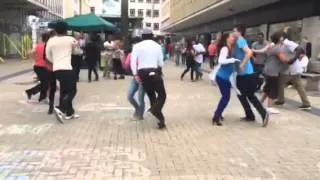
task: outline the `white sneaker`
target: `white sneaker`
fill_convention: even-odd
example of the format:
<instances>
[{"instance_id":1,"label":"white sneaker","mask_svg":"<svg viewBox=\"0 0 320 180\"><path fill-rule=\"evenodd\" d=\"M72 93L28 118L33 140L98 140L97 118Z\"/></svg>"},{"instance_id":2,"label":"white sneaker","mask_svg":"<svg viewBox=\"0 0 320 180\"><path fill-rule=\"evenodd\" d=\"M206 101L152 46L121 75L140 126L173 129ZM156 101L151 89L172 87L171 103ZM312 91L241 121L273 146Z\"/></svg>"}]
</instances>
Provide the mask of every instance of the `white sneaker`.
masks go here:
<instances>
[{"instance_id":1,"label":"white sneaker","mask_svg":"<svg viewBox=\"0 0 320 180\"><path fill-rule=\"evenodd\" d=\"M76 114L74 114L70 116L65 116L64 120L65 118L65 120L78 119L80 118L80 115Z\"/></svg>"},{"instance_id":2,"label":"white sneaker","mask_svg":"<svg viewBox=\"0 0 320 180\"><path fill-rule=\"evenodd\" d=\"M278 109L274 108L270 107L272 108L267 108L267 111L271 114L280 114L280 111Z\"/></svg>"},{"instance_id":3,"label":"white sneaker","mask_svg":"<svg viewBox=\"0 0 320 180\"><path fill-rule=\"evenodd\" d=\"M63 117L64 115L61 110L57 107L55 107L54 110L55 115L57 120L62 124L65 123L63 121Z\"/></svg>"}]
</instances>

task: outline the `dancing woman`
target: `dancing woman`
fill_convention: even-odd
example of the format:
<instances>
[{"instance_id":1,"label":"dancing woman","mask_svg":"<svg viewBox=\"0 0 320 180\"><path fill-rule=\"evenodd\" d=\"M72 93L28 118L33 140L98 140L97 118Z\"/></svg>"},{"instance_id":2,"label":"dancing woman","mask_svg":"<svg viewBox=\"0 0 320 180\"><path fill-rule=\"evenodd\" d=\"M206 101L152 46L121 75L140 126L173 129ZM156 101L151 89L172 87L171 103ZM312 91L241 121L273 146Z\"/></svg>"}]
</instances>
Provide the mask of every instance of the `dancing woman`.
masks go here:
<instances>
[{"instance_id":1,"label":"dancing woman","mask_svg":"<svg viewBox=\"0 0 320 180\"><path fill-rule=\"evenodd\" d=\"M222 126L221 120L222 118L222 114L225 109L227 106L230 100L231 88L231 84L229 79L233 72L233 63L240 60L235 59L231 57L231 49L233 45L235 42L235 38L230 33L226 33L225 35L224 33L218 43L217 47L219 56L218 58L218 62L221 66L218 71L216 77L216 81L222 96L219 102L218 106L212 119L213 124L217 124L218 126Z\"/></svg>"},{"instance_id":2,"label":"dancing woman","mask_svg":"<svg viewBox=\"0 0 320 180\"><path fill-rule=\"evenodd\" d=\"M184 53L185 53L186 61L186 66L187 66L185 70L184 71L181 76L181 79L182 81L186 73L188 73L191 69L191 80L194 81L194 72L193 68L195 61L194 62L195 50L194 51L193 46L190 40L188 39L186 40L187 46Z\"/></svg>"}]
</instances>

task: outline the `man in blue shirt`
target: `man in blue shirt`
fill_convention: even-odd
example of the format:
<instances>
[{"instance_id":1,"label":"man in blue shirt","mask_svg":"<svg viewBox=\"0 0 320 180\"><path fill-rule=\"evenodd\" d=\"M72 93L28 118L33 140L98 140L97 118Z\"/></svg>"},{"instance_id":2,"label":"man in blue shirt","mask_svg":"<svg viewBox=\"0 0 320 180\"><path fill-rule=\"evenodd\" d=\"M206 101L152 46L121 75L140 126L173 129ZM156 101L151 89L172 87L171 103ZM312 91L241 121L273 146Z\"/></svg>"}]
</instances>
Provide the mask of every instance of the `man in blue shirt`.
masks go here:
<instances>
[{"instance_id":1,"label":"man in blue shirt","mask_svg":"<svg viewBox=\"0 0 320 180\"><path fill-rule=\"evenodd\" d=\"M239 70L237 78L237 87L241 93L238 97L244 109L246 116L245 118L242 118L242 120L249 121L255 121L255 117L253 112L250 106L249 101L257 110L261 116L263 121L263 127L268 126L269 116L266 110L263 105L258 99L255 94L256 89L257 85L257 79L254 73L254 69L251 60L253 53L249 47L245 38L244 38L246 30L245 26L241 25L237 25L233 30L234 34L237 39L234 55L235 58L241 60L239 67Z\"/></svg>"}]
</instances>

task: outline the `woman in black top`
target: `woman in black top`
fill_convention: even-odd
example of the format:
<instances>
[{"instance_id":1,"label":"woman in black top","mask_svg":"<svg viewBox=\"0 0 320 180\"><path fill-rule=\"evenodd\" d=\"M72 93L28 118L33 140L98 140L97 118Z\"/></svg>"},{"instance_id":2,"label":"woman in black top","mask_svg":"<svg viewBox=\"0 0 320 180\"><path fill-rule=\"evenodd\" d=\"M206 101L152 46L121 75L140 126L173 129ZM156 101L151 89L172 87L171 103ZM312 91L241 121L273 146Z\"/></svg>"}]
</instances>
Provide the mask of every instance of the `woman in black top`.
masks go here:
<instances>
[{"instance_id":1,"label":"woman in black top","mask_svg":"<svg viewBox=\"0 0 320 180\"><path fill-rule=\"evenodd\" d=\"M95 75L95 81L99 81L99 77L97 71L97 64L99 60L101 51L101 48L99 47L98 40L99 39L98 35L92 35L90 38L90 42L87 43L84 49L85 61L87 62L88 66L88 81L91 82L91 78L92 72L93 71Z\"/></svg>"},{"instance_id":2,"label":"woman in black top","mask_svg":"<svg viewBox=\"0 0 320 180\"><path fill-rule=\"evenodd\" d=\"M181 76L181 79L182 81L186 73L190 71L191 68L191 80L194 81L194 71L192 67L193 67L195 61L194 60L195 50L194 50L191 42L188 38L186 41L187 46L184 53L185 53L186 63L187 68L184 71Z\"/></svg>"}]
</instances>

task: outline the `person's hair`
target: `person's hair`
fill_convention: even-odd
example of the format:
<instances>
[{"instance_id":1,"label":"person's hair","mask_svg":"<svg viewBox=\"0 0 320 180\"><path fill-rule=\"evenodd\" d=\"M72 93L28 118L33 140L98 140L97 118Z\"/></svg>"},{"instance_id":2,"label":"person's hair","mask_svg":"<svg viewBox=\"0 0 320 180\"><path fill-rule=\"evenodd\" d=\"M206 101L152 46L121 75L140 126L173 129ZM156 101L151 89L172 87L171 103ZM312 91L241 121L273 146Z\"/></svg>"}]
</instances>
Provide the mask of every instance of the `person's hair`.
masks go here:
<instances>
[{"instance_id":1,"label":"person's hair","mask_svg":"<svg viewBox=\"0 0 320 180\"><path fill-rule=\"evenodd\" d=\"M223 47L227 46L227 39L229 38L230 34L231 33L223 33L221 36L221 37L217 44L217 51L219 56L220 54L220 52Z\"/></svg>"},{"instance_id":2,"label":"person's hair","mask_svg":"<svg viewBox=\"0 0 320 180\"><path fill-rule=\"evenodd\" d=\"M241 35L244 36L246 35L246 26L243 24L239 24L234 27L236 28L238 32L240 32Z\"/></svg>"},{"instance_id":3,"label":"person's hair","mask_svg":"<svg viewBox=\"0 0 320 180\"><path fill-rule=\"evenodd\" d=\"M284 37L284 33L280 31L276 31L278 32L273 33L270 38L271 40L274 44L278 44L279 43L281 38Z\"/></svg>"},{"instance_id":4,"label":"person's hair","mask_svg":"<svg viewBox=\"0 0 320 180\"><path fill-rule=\"evenodd\" d=\"M153 34L142 34L142 40L153 40L154 39Z\"/></svg>"},{"instance_id":5,"label":"person's hair","mask_svg":"<svg viewBox=\"0 0 320 180\"><path fill-rule=\"evenodd\" d=\"M193 49L192 41L190 39L186 39L186 46L187 50L189 50Z\"/></svg>"},{"instance_id":6,"label":"person's hair","mask_svg":"<svg viewBox=\"0 0 320 180\"><path fill-rule=\"evenodd\" d=\"M264 33L260 32L259 31L258 36L260 36L264 37Z\"/></svg>"},{"instance_id":7,"label":"person's hair","mask_svg":"<svg viewBox=\"0 0 320 180\"><path fill-rule=\"evenodd\" d=\"M68 26L68 24L66 22L62 21L58 21L57 23L56 21L55 28L54 26L56 32L58 33L56 34L62 35L67 34Z\"/></svg>"},{"instance_id":8,"label":"person's hair","mask_svg":"<svg viewBox=\"0 0 320 180\"><path fill-rule=\"evenodd\" d=\"M295 53L298 55L305 55L306 54L304 48L303 48L299 46L299 48L298 46L295 50Z\"/></svg>"},{"instance_id":9,"label":"person's hair","mask_svg":"<svg viewBox=\"0 0 320 180\"><path fill-rule=\"evenodd\" d=\"M46 32L41 35L42 39L42 42L45 43L49 40L50 36L48 32Z\"/></svg>"},{"instance_id":10,"label":"person's hair","mask_svg":"<svg viewBox=\"0 0 320 180\"><path fill-rule=\"evenodd\" d=\"M56 32L53 30L52 30L47 34L49 34L49 38L50 38L56 35Z\"/></svg>"},{"instance_id":11,"label":"person's hair","mask_svg":"<svg viewBox=\"0 0 320 180\"><path fill-rule=\"evenodd\" d=\"M93 42L98 42L99 38L99 35L97 34L93 34L90 36L90 40Z\"/></svg>"}]
</instances>

